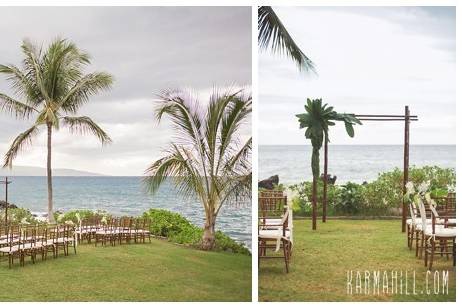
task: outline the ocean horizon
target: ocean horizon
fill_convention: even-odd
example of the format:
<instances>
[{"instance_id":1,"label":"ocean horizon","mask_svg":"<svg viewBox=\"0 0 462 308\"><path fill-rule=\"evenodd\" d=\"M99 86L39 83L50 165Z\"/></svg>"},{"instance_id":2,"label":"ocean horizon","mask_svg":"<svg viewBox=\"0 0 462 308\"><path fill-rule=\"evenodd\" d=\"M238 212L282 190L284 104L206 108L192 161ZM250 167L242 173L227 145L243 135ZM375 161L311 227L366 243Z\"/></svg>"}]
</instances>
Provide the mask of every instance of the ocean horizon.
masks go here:
<instances>
[{"instance_id":1,"label":"ocean horizon","mask_svg":"<svg viewBox=\"0 0 462 308\"><path fill-rule=\"evenodd\" d=\"M359 183L376 179L379 174L397 168L403 169L403 155L404 149L403 145L335 145L329 144L328 174L337 176L337 183L342 184L349 181ZM285 184L294 184L312 179L311 166L311 145L259 145L258 160L259 171L257 179L262 180L274 175L279 175L279 182ZM411 166L435 165L447 168L456 168L456 145L410 145L409 161ZM320 169L323 173L323 149L320 153Z\"/></svg>"},{"instance_id":2,"label":"ocean horizon","mask_svg":"<svg viewBox=\"0 0 462 308\"><path fill-rule=\"evenodd\" d=\"M78 209L103 210L109 213L120 216L125 215L138 216L151 208L165 209L182 215L199 227L203 227L205 219L202 205L197 199L182 197L176 190L173 184L169 179L161 186L156 195L149 195L143 187L142 176L53 176L53 196L54 210L63 212ZM41 215L46 213L47 205L47 181L45 176L9 176L8 179L12 181L8 188L8 201L16 206L28 209L34 214ZM221 231L251 249L251 203L249 199L239 204L228 204L221 209L217 219L216 229ZM3 185L0 185L0 200L4 199L5 190Z\"/></svg>"}]
</instances>

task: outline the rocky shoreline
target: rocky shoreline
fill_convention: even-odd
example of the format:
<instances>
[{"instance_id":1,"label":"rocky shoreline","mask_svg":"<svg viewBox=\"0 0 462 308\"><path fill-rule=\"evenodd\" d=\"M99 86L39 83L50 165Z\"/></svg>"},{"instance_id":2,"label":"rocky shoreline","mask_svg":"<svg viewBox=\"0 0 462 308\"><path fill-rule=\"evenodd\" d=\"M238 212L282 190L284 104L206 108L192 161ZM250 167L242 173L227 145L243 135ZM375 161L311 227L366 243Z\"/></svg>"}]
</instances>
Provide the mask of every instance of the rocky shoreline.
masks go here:
<instances>
[{"instance_id":1,"label":"rocky shoreline","mask_svg":"<svg viewBox=\"0 0 462 308\"><path fill-rule=\"evenodd\" d=\"M2 200L0 200L0 209L3 209L1 210L5 209L6 206L6 202ZM8 207L9 209L14 208L18 208L15 204L9 203L8 202Z\"/></svg>"}]
</instances>

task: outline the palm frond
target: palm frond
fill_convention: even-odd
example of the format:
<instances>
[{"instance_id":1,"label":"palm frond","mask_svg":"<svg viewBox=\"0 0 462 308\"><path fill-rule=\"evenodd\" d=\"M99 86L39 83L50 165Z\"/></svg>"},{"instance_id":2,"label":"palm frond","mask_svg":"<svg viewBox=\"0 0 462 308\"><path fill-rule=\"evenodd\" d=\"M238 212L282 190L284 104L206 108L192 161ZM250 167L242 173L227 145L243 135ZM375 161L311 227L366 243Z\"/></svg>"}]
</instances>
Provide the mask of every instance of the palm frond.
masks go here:
<instances>
[{"instance_id":1,"label":"palm frond","mask_svg":"<svg viewBox=\"0 0 462 308\"><path fill-rule=\"evenodd\" d=\"M242 172L245 173L251 172L251 164L249 158L250 155L252 150L252 138L250 137L242 146L240 150L239 150L227 160L225 164L225 168L228 170L233 170L238 166L246 171Z\"/></svg>"},{"instance_id":2,"label":"palm frond","mask_svg":"<svg viewBox=\"0 0 462 308\"><path fill-rule=\"evenodd\" d=\"M86 116L76 117L72 117L66 116L62 118L63 123L68 126L71 132L75 133L86 134L90 134L95 136L101 141L102 145L107 144L112 142L112 141L108 134L100 127L90 118Z\"/></svg>"},{"instance_id":3,"label":"palm frond","mask_svg":"<svg viewBox=\"0 0 462 308\"><path fill-rule=\"evenodd\" d=\"M19 152L23 150L26 146L30 145L32 141L32 138L37 134L38 130L38 126L35 125L30 128L19 135L15 138L9 149L5 155L4 163L3 168L7 167L7 166L11 168L12 166L13 161Z\"/></svg>"},{"instance_id":4,"label":"palm frond","mask_svg":"<svg viewBox=\"0 0 462 308\"><path fill-rule=\"evenodd\" d=\"M219 211L225 204L235 202L239 202L242 200L251 200L252 194L252 172L249 173L235 176L229 179L228 184L223 192L220 200L220 204L218 206L215 210L215 213L218 213Z\"/></svg>"},{"instance_id":5,"label":"palm frond","mask_svg":"<svg viewBox=\"0 0 462 308\"><path fill-rule=\"evenodd\" d=\"M300 71L315 72L315 68L313 63L297 45L279 18L270 6L260 6L258 9L258 31L259 29L258 40L259 46L263 49L270 49L273 53L285 55L293 60L296 64Z\"/></svg>"},{"instance_id":6,"label":"palm frond","mask_svg":"<svg viewBox=\"0 0 462 308\"><path fill-rule=\"evenodd\" d=\"M110 89L112 85L113 81L113 77L109 74L102 72L95 72L87 75L76 81L75 83L64 97L61 102L61 108L67 112L76 113L79 107L83 104L89 101L90 96L100 93L102 91Z\"/></svg>"},{"instance_id":7,"label":"palm frond","mask_svg":"<svg viewBox=\"0 0 462 308\"><path fill-rule=\"evenodd\" d=\"M173 178L176 188L186 196L193 196L197 194L203 199L204 195L204 184L199 171L197 168L197 163L186 148L173 144L172 143L167 155L160 159L159 159L146 169L145 173L146 177L143 180L147 188L150 193L155 193L164 181L169 177Z\"/></svg>"},{"instance_id":8,"label":"palm frond","mask_svg":"<svg viewBox=\"0 0 462 308\"><path fill-rule=\"evenodd\" d=\"M42 100L42 96L40 94L40 90L37 88L35 83L28 71L23 72L17 67L13 65L0 65L0 73L7 75L6 79L10 82L13 89L16 95L19 95L25 99L33 104L36 104Z\"/></svg>"},{"instance_id":9,"label":"palm frond","mask_svg":"<svg viewBox=\"0 0 462 308\"><path fill-rule=\"evenodd\" d=\"M192 94L185 91L177 90L167 90L160 92L157 96L158 100L156 101L155 116L158 121L160 121L164 115L168 115L173 124L173 129L181 142L189 144L197 148L198 152L205 154L205 146L204 142L205 138L203 130L204 114L199 102L194 97Z\"/></svg>"},{"instance_id":10,"label":"palm frond","mask_svg":"<svg viewBox=\"0 0 462 308\"><path fill-rule=\"evenodd\" d=\"M220 158L225 154L227 148L231 143L236 135L237 130L240 128L243 123L252 112L252 96L246 97L233 96L229 98L229 103L226 107L226 111L222 117L220 131L220 139L219 146Z\"/></svg>"},{"instance_id":11,"label":"palm frond","mask_svg":"<svg viewBox=\"0 0 462 308\"><path fill-rule=\"evenodd\" d=\"M25 69L28 73L27 76L34 80L37 90L40 91L40 96L45 100L50 100L49 94L48 94L43 81L42 70L42 64L40 63L41 53L41 48L39 49L33 44L28 40L24 40L21 46L23 52L25 56L23 60L23 65Z\"/></svg>"},{"instance_id":12,"label":"palm frond","mask_svg":"<svg viewBox=\"0 0 462 308\"><path fill-rule=\"evenodd\" d=\"M0 93L0 111L4 111L14 116L19 119L28 119L32 113L38 111L33 107L32 107L27 104L18 101L6 95L7 94Z\"/></svg>"}]
</instances>

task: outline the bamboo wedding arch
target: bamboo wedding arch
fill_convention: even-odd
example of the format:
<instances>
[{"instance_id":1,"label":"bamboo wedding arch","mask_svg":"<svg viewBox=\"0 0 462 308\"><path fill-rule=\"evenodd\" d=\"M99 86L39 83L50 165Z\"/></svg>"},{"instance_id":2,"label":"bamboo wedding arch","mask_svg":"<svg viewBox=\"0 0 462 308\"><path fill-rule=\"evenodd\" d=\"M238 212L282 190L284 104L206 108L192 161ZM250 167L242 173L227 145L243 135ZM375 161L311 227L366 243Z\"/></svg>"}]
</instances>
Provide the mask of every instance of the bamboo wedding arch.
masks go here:
<instances>
[{"instance_id":1,"label":"bamboo wedding arch","mask_svg":"<svg viewBox=\"0 0 462 308\"><path fill-rule=\"evenodd\" d=\"M361 122L366 121L395 121L404 122L404 142L403 165L403 196L406 192L406 184L409 178L409 141L410 123L413 121L418 121L418 117L415 115L410 115L409 106L405 106L404 115L373 114L354 114ZM328 152L328 143L324 141L324 165L323 184L324 182L323 191L323 200L322 198L323 206L322 221L326 223L327 209L327 188ZM402 213L401 217L402 223L402 232L405 232L406 228L407 210L407 202L403 199L402 206ZM313 219L316 220L316 215L315 213Z\"/></svg>"}]
</instances>

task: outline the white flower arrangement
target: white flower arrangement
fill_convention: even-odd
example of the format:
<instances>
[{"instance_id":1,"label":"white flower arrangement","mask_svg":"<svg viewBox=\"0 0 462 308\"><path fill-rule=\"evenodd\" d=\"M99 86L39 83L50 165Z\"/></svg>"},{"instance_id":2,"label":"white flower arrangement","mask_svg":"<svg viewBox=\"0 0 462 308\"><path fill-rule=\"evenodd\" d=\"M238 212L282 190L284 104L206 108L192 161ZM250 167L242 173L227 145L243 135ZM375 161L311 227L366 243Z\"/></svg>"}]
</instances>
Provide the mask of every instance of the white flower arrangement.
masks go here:
<instances>
[{"instance_id":1,"label":"white flower arrangement","mask_svg":"<svg viewBox=\"0 0 462 308\"><path fill-rule=\"evenodd\" d=\"M59 214L57 218L57 222L61 222L64 218L64 214Z\"/></svg>"},{"instance_id":2,"label":"white flower arrangement","mask_svg":"<svg viewBox=\"0 0 462 308\"><path fill-rule=\"evenodd\" d=\"M69 225L74 225L74 222L72 220L68 220L64 222L64 224Z\"/></svg>"},{"instance_id":3,"label":"white flower arrangement","mask_svg":"<svg viewBox=\"0 0 462 308\"><path fill-rule=\"evenodd\" d=\"M405 184L406 190L406 194L403 196L406 201L414 203L416 205L420 205L421 203L434 204L434 200L431 197L431 193L429 190L430 186L430 182L429 181L421 183L421 184L416 187L415 186L413 182L410 181Z\"/></svg>"}]
</instances>

